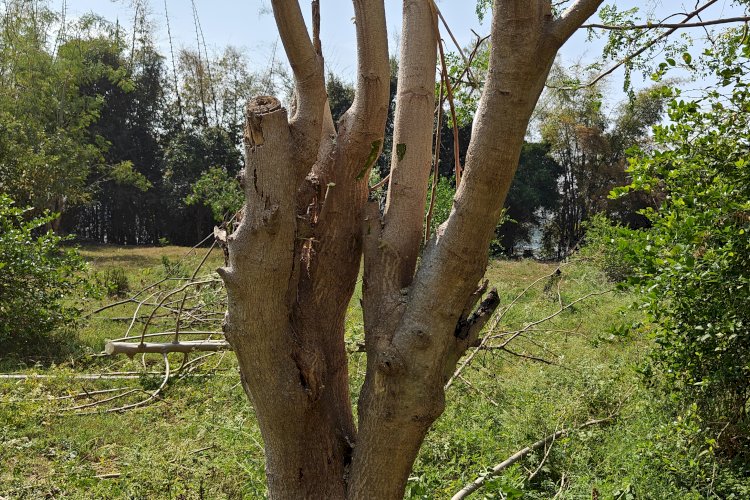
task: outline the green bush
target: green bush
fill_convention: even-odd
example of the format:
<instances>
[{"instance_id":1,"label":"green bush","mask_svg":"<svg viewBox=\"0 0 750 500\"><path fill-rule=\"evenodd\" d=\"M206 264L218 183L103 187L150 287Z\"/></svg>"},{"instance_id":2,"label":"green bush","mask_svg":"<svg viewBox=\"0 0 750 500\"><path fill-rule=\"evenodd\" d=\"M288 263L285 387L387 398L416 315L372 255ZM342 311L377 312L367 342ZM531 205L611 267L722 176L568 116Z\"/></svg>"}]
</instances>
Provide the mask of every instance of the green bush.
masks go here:
<instances>
[{"instance_id":1,"label":"green bush","mask_svg":"<svg viewBox=\"0 0 750 500\"><path fill-rule=\"evenodd\" d=\"M636 275L637 265L628 249L633 238L638 238L643 232L636 230L632 230L615 223L602 214L595 214L586 224L585 243L581 250L580 255L591 260L597 267L603 271L608 280L616 283L625 282Z\"/></svg>"},{"instance_id":2,"label":"green bush","mask_svg":"<svg viewBox=\"0 0 750 500\"><path fill-rule=\"evenodd\" d=\"M102 277L98 280L108 297L124 297L130 290L130 286L128 278L123 268L118 267L116 268L108 269L104 271Z\"/></svg>"},{"instance_id":3,"label":"green bush","mask_svg":"<svg viewBox=\"0 0 750 500\"><path fill-rule=\"evenodd\" d=\"M643 211L653 225L651 229L628 239L627 247L631 260L639 263L637 277L646 295L646 307L657 327L655 361L680 395L697 402L701 417L719 427L728 426L722 436L733 452L750 451L748 444L729 443L734 437L747 436L748 426L747 408L750 395L750 160L750 92L745 81L750 62L750 44L745 36L736 35L717 53L707 52L708 65L723 80L723 93L713 91L698 101L684 101L676 89L668 89L670 123L654 128L655 150L640 153L631 160L632 185L617 191L621 194L632 190L659 191L665 195L660 207Z\"/></svg>"},{"instance_id":4,"label":"green bush","mask_svg":"<svg viewBox=\"0 0 750 500\"><path fill-rule=\"evenodd\" d=\"M0 193L0 340L4 345L4 351L23 355L33 351L42 344L47 335L63 326L73 323L80 312L65 300L67 294L79 284L80 276L84 263L75 250L60 248L64 239L42 229L57 217L51 213L28 220L25 216L28 211L17 207L8 196Z\"/></svg>"}]
</instances>

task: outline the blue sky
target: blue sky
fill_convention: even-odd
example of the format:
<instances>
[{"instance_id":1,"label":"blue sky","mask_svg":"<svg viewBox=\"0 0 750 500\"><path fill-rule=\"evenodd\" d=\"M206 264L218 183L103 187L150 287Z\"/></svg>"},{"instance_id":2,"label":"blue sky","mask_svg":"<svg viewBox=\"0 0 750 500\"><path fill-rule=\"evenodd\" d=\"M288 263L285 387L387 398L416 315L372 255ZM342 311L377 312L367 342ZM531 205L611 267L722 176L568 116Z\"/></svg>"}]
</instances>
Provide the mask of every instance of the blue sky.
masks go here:
<instances>
[{"instance_id":1,"label":"blue sky","mask_svg":"<svg viewBox=\"0 0 750 500\"><path fill-rule=\"evenodd\" d=\"M268 0L194 0L209 51L217 51L229 44L246 49L254 70L263 70L274 55L283 60L283 50L279 42ZM350 81L355 80L356 51L351 0L321 0L322 21L321 34L328 69ZM485 35L489 29L488 23L480 24L476 17L473 0L437 0L438 5L460 43L466 47L473 38L472 30ZM118 19L125 27L133 24L133 14L129 0L67 0L68 17L73 18L92 11L114 21ZM196 39L191 0L166 0L175 47L196 48ZM590 62L600 57L601 43L587 41L584 32L580 32L560 51L564 62L569 63L580 60ZM638 5L644 12L653 11L658 17L676 10L691 10L695 0L684 1L631 0L616 2L621 10ZM165 0L150 0L150 14L156 28L158 42L165 54L168 50L168 40L166 28ZM392 54L396 49L396 41L401 24L401 0L386 0L389 36ZM736 8L731 8L731 0L724 0L707 11L706 19L739 12ZM621 88L622 73L618 72L610 81L610 88L617 90ZM64 0L52 0L52 6L58 9ZM443 33L448 49L452 48L447 33ZM302 0L303 10L308 11L309 2ZM638 87L644 83L634 82Z\"/></svg>"}]
</instances>

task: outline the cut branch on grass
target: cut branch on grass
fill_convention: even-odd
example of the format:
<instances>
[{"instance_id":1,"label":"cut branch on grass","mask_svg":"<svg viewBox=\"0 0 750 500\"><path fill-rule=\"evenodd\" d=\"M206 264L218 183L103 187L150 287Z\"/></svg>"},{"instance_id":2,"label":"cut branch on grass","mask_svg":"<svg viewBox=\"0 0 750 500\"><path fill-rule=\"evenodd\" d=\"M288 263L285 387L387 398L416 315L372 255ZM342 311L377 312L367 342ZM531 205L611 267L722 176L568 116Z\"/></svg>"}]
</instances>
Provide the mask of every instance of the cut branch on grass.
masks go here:
<instances>
[{"instance_id":1,"label":"cut branch on grass","mask_svg":"<svg viewBox=\"0 0 750 500\"><path fill-rule=\"evenodd\" d=\"M473 360L490 338L497 326L504 317L512 308L530 289L543 280L554 276L560 272L560 266L555 269L552 273L541 277L535 280L529 285L508 304L501 312L496 314L491 326L487 330L487 332L475 346L468 356L466 356L464 360L456 369L448 381L444 386L445 391L452 385L454 381L461 373Z\"/></svg>"},{"instance_id":2,"label":"cut branch on grass","mask_svg":"<svg viewBox=\"0 0 750 500\"><path fill-rule=\"evenodd\" d=\"M605 418L590 420L576 427L559 430L536 442L518 451L502 462L496 465L489 471L467 485L453 496L451 500L460 500L466 498L483 486L485 482L494 477L512 465L523 459L532 452L548 445L557 439L566 435L573 431L581 430L588 427L605 423L612 421L616 417L613 415Z\"/></svg>"},{"instance_id":3,"label":"cut branch on grass","mask_svg":"<svg viewBox=\"0 0 750 500\"><path fill-rule=\"evenodd\" d=\"M502 348L506 346L520 335L533 329L534 327L551 320L566 310L572 307L576 304L589 298L614 292L615 289L610 289L598 292L592 292L581 297L561 307L553 313L539 320L529 323L523 328L515 332L498 347Z\"/></svg>"},{"instance_id":4,"label":"cut branch on grass","mask_svg":"<svg viewBox=\"0 0 750 500\"><path fill-rule=\"evenodd\" d=\"M161 354L176 353L207 352L216 352L220 351L231 350L231 346L227 341L221 340L187 340L189 341L158 343L150 343L118 342L110 341L106 343L105 350L106 354L111 355L124 354L130 356L137 354L148 353L157 353Z\"/></svg>"},{"instance_id":5,"label":"cut branch on grass","mask_svg":"<svg viewBox=\"0 0 750 500\"><path fill-rule=\"evenodd\" d=\"M165 367L164 377L159 387L145 399L138 402L122 406L101 411L76 411L75 415L87 415L103 413L111 413L120 412L141 407L156 399L168 383L171 373L169 360L167 354L162 355Z\"/></svg>"},{"instance_id":6,"label":"cut branch on grass","mask_svg":"<svg viewBox=\"0 0 750 500\"><path fill-rule=\"evenodd\" d=\"M0 374L0 379L21 380L48 379L60 379L87 380L107 380L130 379L138 379L145 375L158 375L163 372L131 372L100 374L62 375L30 374Z\"/></svg>"},{"instance_id":7,"label":"cut branch on grass","mask_svg":"<svg viewBox=\"0 0 750 500\"><path fill-rule=\"evenodd\" d=\"M72 411L78 411L84 409L93 407L109 402L123 398L129 395L134 393L141 392L141 389L131 389L119 394L103 399L79 405L67 408L62 409L61 412Z\"/></svg>"},{"instance_id":8,"label":"cut branch on grass","mask_svg":"<svg viewBox=\"0 0 750 500\"><path fill-rule=\"evenodd\" d=\"M511 350L506 347L485 346L485 350L491 350L498 349L502 351L512 355L520 358L538 362L549 365L556 366L562 366L554 362L538 357L521 353L516 352Z\"/></svg>"},{"instance_id":9,"label":"cut branch on grass","mask_svg":"<svg viewBox=\"0 0 750 500\"><path fill-rule=\"evenodd\" d=\"M219 331L182 331L179 335L219 335L223 336L223 332ZM146 334L144 337L147 338L170 336L174 335L174 331L167 331L163 332L158 332ZM135 337L122 337L106 341L109 342L121 342L133 339Z\"/></svg>"}]
</instances>

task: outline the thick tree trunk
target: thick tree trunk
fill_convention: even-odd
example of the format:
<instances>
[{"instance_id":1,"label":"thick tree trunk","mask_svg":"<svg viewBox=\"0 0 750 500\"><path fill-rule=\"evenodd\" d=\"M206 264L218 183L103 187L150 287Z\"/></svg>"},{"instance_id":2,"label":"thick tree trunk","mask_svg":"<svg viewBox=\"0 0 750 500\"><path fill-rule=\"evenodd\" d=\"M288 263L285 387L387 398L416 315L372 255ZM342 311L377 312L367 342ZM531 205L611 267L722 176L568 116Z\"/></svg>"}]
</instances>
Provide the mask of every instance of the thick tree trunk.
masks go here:
<instances>
[{"instance_id":1,"label":"thick tree trunk","mask_svg":"<svg viewBox=\"0 0 750 500\"><path fill-rule=\"evenodd\" d=\"M271 498L401 499L411 468L428 429L445 408L443 385L497 303L495 295L471 314L485 289L476 289L487 264L487 248L518 162L526 128L557 49L579 24L592 13L601 0L579 0L558 20L552 19L550 0L495 0L490 69L468 152L465 172L449 218L425 248L421 249L433 116L437 28L435 4L430 0L405 0L392 173L386 210L382 217L376 204L368 204L367 177L381 150L389 93L389 73L383 1L354 0L359 58L356 100L334 129L325 101L319 40L309 40L297 1L272 0L277 23L296 78L298 107L291 119L274 98L256 98L248 107L245 168L241 176L246 198L242 221L226 243L230 262L220 271L228 290L228 311L224 331L238 358L244 387L254 406L266 449L269 494ZM363 303L368 371L358 404L358 430L353 423L344 335L345 316L364 254Z\"/></svg>"},{"instance_id":2,"label":"thick tree trunk","mask_svg":"<svg viewBox=\"0 0 750 500\"><path fill-rule=\"evenodd\" d=\"M266 448L267 470L269 489L275 498L343 498L345 489L343 469L349 450L346 434L354 431L341 428L340 419L348 410L348 385L345 380L326 380L326 396L322 395L326 353L313 348L296 333L291 317L295 300L290 282L300 266L296 259L296 203L297 187L302 179L288 174L299 170L299 161L285 111L275 99L259 98L249 105L246 135L247 166L242 176L247 198L242 222L229 239L229 266L220 270L227 286L229 304L225 330L238 358L245 388L253 402ZM337 404L333 392L346 394L346 402Z\"/></svg>"}]
</instances>

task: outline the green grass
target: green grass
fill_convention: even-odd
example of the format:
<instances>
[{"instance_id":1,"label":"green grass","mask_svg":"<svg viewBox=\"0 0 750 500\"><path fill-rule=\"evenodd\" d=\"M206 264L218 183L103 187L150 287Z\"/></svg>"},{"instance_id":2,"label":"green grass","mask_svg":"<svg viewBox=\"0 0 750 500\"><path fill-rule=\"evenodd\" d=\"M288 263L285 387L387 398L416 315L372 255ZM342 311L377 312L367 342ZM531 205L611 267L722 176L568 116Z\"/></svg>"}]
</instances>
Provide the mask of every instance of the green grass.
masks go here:
<instances>
[{"instance_id":1,"label":"green grass","mask_svg":"<svg viewBox=\"0 0 750 500\"><path fill-rule=\"evenodd\" d=\"M705 444L696 441L695 422L688 417L675 420L676 406L669 398L644 384L636 369L644 364L650 345L647 329L629 327L643 319L629 306L636 297L613 288L592 265L580 262L565 265L559 278L541 280L504 315L494 334L516 331L587 294L596 294L555 316L538 331L508 345L515 354L494 350L481 352L448 391L448 407L427 437L408 485L408 498L448 498L466 483L520 449L560 428L574 426L592 418L614 416L611 423L571 434L555 443L549 453L537 452L488 483L480 493L489 498L563 498L698 498L711 494L705 487L711 478L700 478L714 466L709 454L695 457ZM115 359L99 356L105 340L123 335L128 323L120 319L134 313L135 304L127 304L95 315L82 323L66 351L22 362L6 356L0 367L6 372L52 376L19 380L0 379L0 498L262 498L265 493L263 448L253 411L240 385L233 354L215 355L189 377L173 381L155 403L122 413L79 416L63 411L72 401L61 396L124 385L150 391L159 383L158 375L115 381L81 381L75 374L143 370L140 357ZM107 270L122 269L131 294L171 273L190 274L205 252L176 247L128 248L99 246L81 251L91 263L93 279L102 281ZM499 290L502 311L532 282L553 272L556 266L529 261L491 263L486 278ZM349 309L347 335L352 346L364 339L357 295ZM350 366L354 399L364 376L365 354L353 353ZM81 301L89 311L118 298L81 295ZM204 267L209 272L223 263L220 253L215 251ZM147 369L159 372L164 366L157 355L146 360ZM169 356L174 369L182 358ZM539 467L532 481L527 477Z\"/></svg>"}]
</instances>

